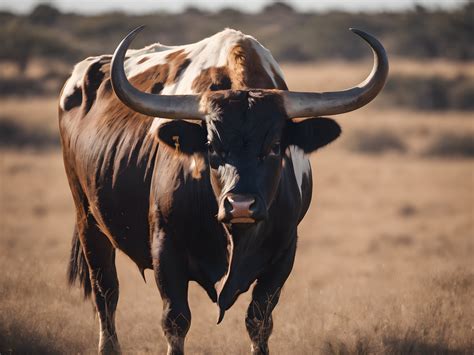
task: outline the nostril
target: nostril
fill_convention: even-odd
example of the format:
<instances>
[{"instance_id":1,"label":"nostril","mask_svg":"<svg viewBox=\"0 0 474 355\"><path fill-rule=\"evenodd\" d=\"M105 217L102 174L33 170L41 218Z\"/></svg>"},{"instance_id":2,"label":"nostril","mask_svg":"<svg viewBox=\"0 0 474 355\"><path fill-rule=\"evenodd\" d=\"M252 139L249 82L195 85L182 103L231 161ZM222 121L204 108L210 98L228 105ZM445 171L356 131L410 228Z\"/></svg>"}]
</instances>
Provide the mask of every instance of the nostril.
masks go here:
<instances>
[{"instance_id":1,"label":"nostril","mask_svg":"<svg viewBox=\"0 0 474 355\"><path fill-rule=\"evenodd\" d=\"M237 218L242 217L247 218L252 216L253 210L252 206L255 204L256 200L253 196L245 195L229 194L224 201L224 207L230 214L233 218Z\"/></svg>"},{"instance_id":2,"label":"nostril","mask_svg":"<svg viewBox=\"0 0 474 355\"><path fill-rule=\"evenodd\" d=\"M230 201L228 197L226 197L223 202L224 203L224 207L225 211L229 213L233 210L233 206L231 201Z\"/></svg>"},{"instance_id":3,"label":"nostril","mask_svg":"<svg viewBox=\"0 0 474 355\"><path fill-rule=\"evenodd\" d=\"M254 213L255 212L258 210L258 204L257 204L255 199L253 199L253 200L249 207L249 210Z\"/></svg>"}]
</instances>

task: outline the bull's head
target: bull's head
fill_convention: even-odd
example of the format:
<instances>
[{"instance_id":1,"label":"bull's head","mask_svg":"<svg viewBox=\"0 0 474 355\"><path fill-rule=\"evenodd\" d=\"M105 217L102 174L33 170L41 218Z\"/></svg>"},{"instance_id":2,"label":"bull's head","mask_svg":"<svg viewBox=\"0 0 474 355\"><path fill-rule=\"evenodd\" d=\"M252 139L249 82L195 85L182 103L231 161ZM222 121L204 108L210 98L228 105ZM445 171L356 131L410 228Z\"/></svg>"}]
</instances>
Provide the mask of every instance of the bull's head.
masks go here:
<instances>
[{"instance_id":1,"label":"bull's head","mask_svg":"<svg viewBox=\"0 0 474 355\"><path fill-rule=\"evenodd\" d=\"M111 80L115 92L120 99L133 110L150 116L174 119L161 125L158 134L161 141L173 147L178 144L183 154L206 153L210 168L211 183L219 206L218 220L225 223L250 226L265 219L278 187L285 149L291 145L300 147L304 152L309 153L337 138L340 132L338 124L331 119L314 117L344 113L358 109L374 99L384 86L388 72L388 61L383 46L372 36L359 30L351 29L369 44L374 54L374 67L368 78L359 85L344 91L320 93L295 92L280 90L257 90L235 91L229 90L210 92L200 95L155 95L139 91L128 82L124 69L124 57L130 43L142 27L130 33L120 44L114 54L111 70ZM204 124L191 123L183 120L202 120Z\"/></svg>"}]
</instances>

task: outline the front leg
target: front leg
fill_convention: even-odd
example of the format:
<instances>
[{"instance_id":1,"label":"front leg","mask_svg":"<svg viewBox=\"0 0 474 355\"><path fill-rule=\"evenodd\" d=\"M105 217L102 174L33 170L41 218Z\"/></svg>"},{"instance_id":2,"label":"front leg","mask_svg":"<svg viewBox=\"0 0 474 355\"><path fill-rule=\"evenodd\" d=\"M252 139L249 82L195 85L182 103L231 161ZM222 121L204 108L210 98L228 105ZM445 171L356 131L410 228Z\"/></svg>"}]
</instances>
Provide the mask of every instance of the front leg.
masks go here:
<instances>
[{"instance_id":1,"label":"front leg","mask_svg":"<svg viewBox=\"0 0 474 355\"><path fill-rule=\"evenodd\" d=\"M187 259L184 251L177 248L171 236L160 230L154 234L153 241L153 263L156 282L162 298L163 303L162 328L168 344L167 355L179 355L184 354L184 341L191 324L191 314L187 298L189 280L188 275Z\"/></svg>"},{"instance_id":2,"label":"front leg","mask_svg":"<svg viewBox=\"0 0 474 355\"><path fill-rule=\"evenodd\" d=\"M246 326L251 342L251 354L269 354L268 341L273 329L273 325L272 312L278 302L282 288L292 269L296 250L296 236L293 236L294 240L291 247L285 253L275 264L270 265L268 270L258 278L252 294L252 300L248 308L245 320Z\"/></svg>"}]
</instances>

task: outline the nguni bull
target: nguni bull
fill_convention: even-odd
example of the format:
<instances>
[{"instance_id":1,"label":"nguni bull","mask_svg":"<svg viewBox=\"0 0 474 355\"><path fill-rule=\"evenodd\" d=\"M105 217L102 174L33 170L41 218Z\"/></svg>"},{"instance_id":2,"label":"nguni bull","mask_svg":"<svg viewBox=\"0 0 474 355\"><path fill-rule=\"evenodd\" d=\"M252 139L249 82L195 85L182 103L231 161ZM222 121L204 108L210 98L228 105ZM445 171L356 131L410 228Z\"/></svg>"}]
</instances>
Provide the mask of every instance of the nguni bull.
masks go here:
<instances>
[{"instance_id":1,"label":"nguni bull","mask_svg":"<svg viewBox=\"0 0 474 355\"><path fill-rule=\"evenodd\" d=\"M162 327L168 344L168 354L182 354L191 319L187 293L189 281L196 281L218 307L218 323L222 321L225 311L255 282L245 320L253 354L268 354L268 341L273 327L272 312L278 301L283 286L292 269L297 245L297 228L309 207L312 194L312 173L307 155L335 140L341 131L337 122L320 116L345 113L366 105L382 90L388 74L388 60L384 49L377 39L361 30L351 29L369 44L374 54L374 69L363 83L345 91L317 93L289 91L280 68L269 51L254 38L235 30L227 29L199 42L181 46L154 44L139 50L127 50L140 28L133 31L121 42L113 55L90 57L77 64L61 93L59 107L59 122L65 168L76 209L76 219L68 274L70 283L79 280L86 296L92 294L100 323L99 353L120 352L114 321L119 292L115 261L116 249L120 250L134 261L143 275L145 269L153 269L157 285L163 301Z\"/></svg>"}]
</instances>

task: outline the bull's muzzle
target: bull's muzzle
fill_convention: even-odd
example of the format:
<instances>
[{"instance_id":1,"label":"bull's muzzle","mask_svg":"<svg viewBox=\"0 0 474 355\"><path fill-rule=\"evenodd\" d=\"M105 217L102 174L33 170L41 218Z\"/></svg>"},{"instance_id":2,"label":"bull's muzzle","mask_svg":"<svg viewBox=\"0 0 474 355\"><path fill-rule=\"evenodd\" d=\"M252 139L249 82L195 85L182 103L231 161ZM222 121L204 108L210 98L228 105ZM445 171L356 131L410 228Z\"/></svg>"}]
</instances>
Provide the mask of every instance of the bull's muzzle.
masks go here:
<instances>
[{"instance_id":1,"label":"bull's muzzle","mask_svg":"<svg viewBox=\"0 0 474 355\"><path fill-rule=\"evenodd\" d=\"M229 193L223 198L223 209L220 220L225 223L240 224L252 224L257 222L262 219L264 219L266 214L262 203L261 203L259 198L253 195Z\"/></svg>"}]
</instances>

